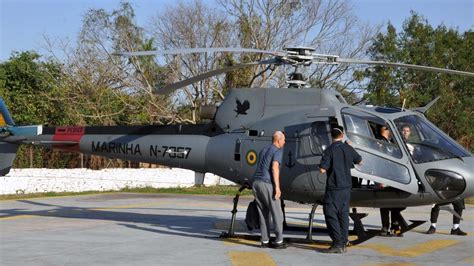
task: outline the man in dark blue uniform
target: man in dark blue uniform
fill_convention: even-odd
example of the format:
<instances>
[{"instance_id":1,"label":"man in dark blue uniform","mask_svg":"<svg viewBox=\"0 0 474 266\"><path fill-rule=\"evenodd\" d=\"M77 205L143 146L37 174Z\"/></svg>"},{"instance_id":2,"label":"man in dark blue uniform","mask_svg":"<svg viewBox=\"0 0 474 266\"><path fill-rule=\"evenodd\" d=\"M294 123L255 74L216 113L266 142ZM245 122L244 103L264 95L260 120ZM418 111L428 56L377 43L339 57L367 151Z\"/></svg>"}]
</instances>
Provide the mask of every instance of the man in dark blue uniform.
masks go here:
<instances>
[{"instance_id":1,"label":"man in dark blue uniform","mask_svg":"<svg viewBox=\"0 0 474 266\"><path fill-rule=\"evenodd\" d=\"M281 206L280 171L280 166L282 162L283 151L282 150L285 143L285 135L280 131L276 131L272 137L272 144L262 149L259 155L259 160L256 171L253 177L252 189L256 200L259 217L261 233L261 248L272 247L278 249L283 249L287 247L283 240L283 214ZM275 242L269 243L270 232L270 218L272 218L275 230Z\"/></svg>"},{"instance_id":2,"label":"man in dark blue uniform","mask_svg":"<svg viewBox=\"0 0 474 266\"><path fill-rule=\"evenodd\" d=\"M352 181L350 170L356 164L360 164L362 160L361 156L349 145L342 142L344 136L342 127L338 126L332 129L331 134L333 142L324 152L320 165L320 173L327 173L326 189L323 208L327 227L330 236L332 240L332 246L325 252L330 253L344 253L346 250L346 245L348 241L349 215L349 210Z\"/></svg>"}]
</instances>

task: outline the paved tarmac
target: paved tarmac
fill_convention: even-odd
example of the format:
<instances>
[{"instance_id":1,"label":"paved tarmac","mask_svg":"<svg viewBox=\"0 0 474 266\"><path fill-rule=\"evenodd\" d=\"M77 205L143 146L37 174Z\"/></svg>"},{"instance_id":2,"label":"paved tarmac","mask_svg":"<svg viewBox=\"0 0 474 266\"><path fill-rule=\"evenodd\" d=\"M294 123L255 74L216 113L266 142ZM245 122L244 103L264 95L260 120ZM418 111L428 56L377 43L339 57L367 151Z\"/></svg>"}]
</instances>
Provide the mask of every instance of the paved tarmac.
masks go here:
<instances>
[{"instance_id":1,"label":"paved tarmac","mask_svg":"<svg viewBox=\"0 0 474 266\"><path fill-rule=\"evenodd\" d=\"M153 194L115 193L94 195L42 198L12 201L0 201L0 265L282 265L474 265L474 205L467 205L460 227L470 235L462 237L449 235L452 222L452 215L442 210L438 224L438 233L434 235L423 234L430 227L428 222L406 233L404 237L374 237L365 242L349 248L347 254L337 255L320 253L330 244L327 235L318 232L313 234L314 243L310 244L300 240L306 238L303 232L284 232L291 242L287 250L259 249L258 232L248 232L244 225L245 209L252 197L242 197L239 203L239 211L237 215L236 232L247 237L227 239L219 238L220 233L226 230L230 222L232 197L222 196L202 196ZM286 214L290 224L306 225L311 206L287 202ZM379 209L359 208L359 212L370 213L363 221L367 229L378 229L380 225ZM405 219L425 220L429 218L430 206L407 209L404 213ZM321 227L324 223L322 212L318 209L315 216L315 224Z\"/></svg>"}]
</instances>

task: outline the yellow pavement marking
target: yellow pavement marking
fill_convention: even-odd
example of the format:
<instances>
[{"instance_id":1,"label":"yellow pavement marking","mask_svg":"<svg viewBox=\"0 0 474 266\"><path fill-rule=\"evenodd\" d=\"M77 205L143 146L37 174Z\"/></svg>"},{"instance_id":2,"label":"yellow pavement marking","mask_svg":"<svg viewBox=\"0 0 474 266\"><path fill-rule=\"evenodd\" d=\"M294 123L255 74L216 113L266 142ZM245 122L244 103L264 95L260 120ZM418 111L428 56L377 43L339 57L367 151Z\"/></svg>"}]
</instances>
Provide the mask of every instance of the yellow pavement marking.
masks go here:
<instances>
[{"instance_id":1,"label":"yellow pavement marking","mask_svg":"<svg viewBox=\"0 0 474 266\"><path fill-rule=\"evenodd\" d=\"M302 225L308 227L309 222L292 222L287 224L290 226L295 226L293 225L302 226ZM313 221L313 227L317 227L326 228L326 224L324 223L318 223Z\"/></svg>"},{"instance_id":2,"label":"yellow pavement marking","mask_svg":"<svg viewBox=\"0 0 474 266\"><path fill-rule=\"evenodd\" d=\"M390 256L407 257L414 257L434 252L435 251L440 250L459 243L460 241L456 240L444 239L440 239L436 240L432 240L414 245L403 249L396 249L386 245L378 244L373 244L357 245L352 248L365 248L374 250L384 255Z\"/></svg>"},{"instance_id":3,"label":"yellow pavement marking","mask_svg":"<svg viewBox=\"0 0 474 266\"><path fill-rule=\"evenodd\" d=\"M308 247L314 249L326 249L330 246L330 242L326 243L314 243L310 244L304 243L300 243L292 244L297 247L300 246Z\"/></svg>"},{"instance_id":4,"label":"yellow pavement marking","mask_svg":"<svg viewBox=\"0 0 474 266\"><path fill-rule=\"evenodd\" d=\"M110 207L86 209L84 210L100 211L116 209L130 209L147 206L160 205L165 203L162 202L156 202L152 203L134 204L125 205L111 206ZM37 217L50 217L50 215L14 215L15 216L1 217L0 215L0 221L3 220L8 220L23 219ZM59 211L56 209L52 209L50 210L44 210L42 211L47 212L49 213Z\"/></svg>"},{"instance_id":5,"label":"yellow pavement marking","mask_svg":"<svg viewBox=\"0 0 474 266\"><path fill-rule=\"evenodd\" d=\"M464 259L465 262L474 263L474 257L472 257Z\"/></svg>"},{"instance_id":6,"label":"yellow pavement marking","mask_svg":"<svg viewBox=\"0 0 474 266\"><path fill-rule=\"evenodd\" d=\"M0 215L0 220L13 220L25 218L29 218L38 217L37 215L14 215L16 216L2 217Z\"/></svg>"},{"instance_id":7,"label":"yellow pavement marking","mask_svg":"<svg viewBox=\"0 0 474 266\"><path fill-rule=\"evenodd\" d=\"M229 251L229 255L233 266L243 266L256 265L263 266L276 265L276 264L270 256L270 255L264 252L249 252L233 251Z\"/></svg>"},{"instance_id":8,"label":"yellow pavement marking","mask_svg":"<svg viewBox=\"0 0 474 266\"><path fill-rule=\"evenodd\" d=\"M238 238L224 238L223 241L224 241L224 245L228 246L232 246L245 245L249 245L253 246L258 247L260 246L260 242L258 241L246 239Z\"/></svg>"}]
</instances>

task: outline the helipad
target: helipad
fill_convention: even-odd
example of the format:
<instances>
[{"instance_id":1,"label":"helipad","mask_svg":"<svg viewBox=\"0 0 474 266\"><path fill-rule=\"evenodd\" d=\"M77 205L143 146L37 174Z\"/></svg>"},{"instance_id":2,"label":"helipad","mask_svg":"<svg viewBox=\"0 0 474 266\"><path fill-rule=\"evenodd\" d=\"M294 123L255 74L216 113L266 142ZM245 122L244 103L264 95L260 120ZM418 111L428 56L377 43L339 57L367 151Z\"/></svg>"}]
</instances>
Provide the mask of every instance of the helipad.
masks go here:
<instances>
[{"instance_id":1,"label":"helipad","mask_svg":"<svg viewBox=\"0 0 474 266\"><path fill-rule=\"evenodd\" d=\"M157 194L133 194L119 193L94 195L47 198L0 202L0 265L7 265L201 265L393 265L397 264L416 265L450 264L474 265L474 240L472 236L474 231L474 206L467 204L461 228L470 234L464 237L449 235L453 217L442 210L438 224L438 234L426 236L427 223L405 234L404 238L392 237L376 237L348 249L348 253L341 255L324 254L319 251L328 247L329 239L325 234L313 233L314 244L294 240L286 250L260 249L257 239L258 232L248 232L244 225L245 209L251 197L241 197L235 232L249 236L245 239L241 238L221 239L220 232L227 230L230 220L233 197L221 196L200 196ZM286 213L289 222L293 224L306 224L311 206L287 203ZM407 209L404 213L405 219L425 220L429 219L430 206ZM358 212L369 212L369 217L362 219L367 229L376 229L380 227L380 217L378 209L364 209ZM305 232L286 232L286 236L292 239L305 239ZM319 208L315 217L315 224L321 227L324 223L324 218Z\"/></svg>"}]
</instances>

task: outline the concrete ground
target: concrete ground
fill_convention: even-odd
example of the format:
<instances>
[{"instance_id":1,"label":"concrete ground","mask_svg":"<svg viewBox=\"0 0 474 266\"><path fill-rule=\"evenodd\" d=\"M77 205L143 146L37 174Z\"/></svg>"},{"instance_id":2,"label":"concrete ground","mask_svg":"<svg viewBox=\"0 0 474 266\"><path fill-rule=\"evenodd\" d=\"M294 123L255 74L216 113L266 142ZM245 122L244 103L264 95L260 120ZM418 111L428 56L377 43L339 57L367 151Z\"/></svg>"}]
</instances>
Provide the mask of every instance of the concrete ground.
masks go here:
<instances>
[{"instance_id":1,"label":"concrete ground","mask_svg":"<svg viewBox=\"0 0 474 266\"><path fill-rule=\"evenodd\" d=\"M0 265L173 265L368 265L444 265L449 264L474 265L474 205L467 205L460 227L470 235L462 237L449 235L452 219L449 213L441 211L438 223L438 233L434 235L425 235L430 223L423 224L401 237L374 237L365 242L349 248L347 254L337 255L320 253L329 246L329 238L323 233L313 233L314 244L296 240L305 238L304 232L284 232L293 241L286 250L259 249L258 232L247 232L244 225L245 209L251 197L241 197L237 216L236 233L248 235L244 238L222 239L218 235L228 228L233 197L221 196L203 196L117 193L109 194L45 198L11 201L0 201ZM287 202L287 220L293 224L306 224L311 206ZM378 229L380 225L379 209L361 208L358 212L368 212L369 216L363 219L366 229ZM424 220L429 219L429 206L408 208L404 213L405 219ZM316 225L324 224L323 216L319 208L315 216Z\"/></svg>"}]
</instances>

